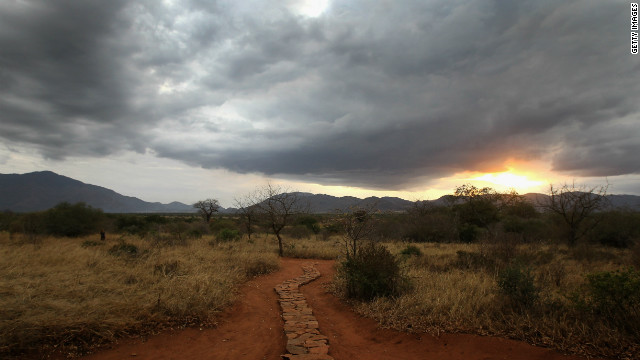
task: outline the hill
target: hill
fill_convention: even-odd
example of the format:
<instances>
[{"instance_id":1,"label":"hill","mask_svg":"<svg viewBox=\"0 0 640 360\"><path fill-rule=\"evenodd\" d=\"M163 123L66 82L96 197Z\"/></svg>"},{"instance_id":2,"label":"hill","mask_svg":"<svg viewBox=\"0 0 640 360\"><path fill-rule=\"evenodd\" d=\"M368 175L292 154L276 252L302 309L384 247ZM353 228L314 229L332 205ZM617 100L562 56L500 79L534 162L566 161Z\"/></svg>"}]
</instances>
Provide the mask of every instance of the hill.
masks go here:
<instances>
[{"instance_id":1,"label":"hill","mask_svg":"<svg viewBox=\"0 0 640 360\"><path fill-rule=\"evenodd\" d=\"M0 174L0 210L9 210L17 212L26 212L46 210L63 201L71 203L83 202L95 208L99 208L108 213L148 213L152 212L175 213L194 212L192 206L177 202L173 202L169 204L162 204L158 202L147 202L135 197L125 196L106 188L81 182L77 180L48 171L23 174Z\"/></svg>"},{"instance_id":2,"label":"hill","mask_svg":"<svg viewBox=\"0 0 640 360\"><path fill-rule=\"evenodd\" d=\"M0 210L9 210L17 212L25 212L46 210L64 201L72 203L81 202L110 213L191 213L196 211L191 205L178 202L164 204L157 202L147 202L135 197L125 196L106 188L81 182L77 180L48 171L23 174L0 174ZM329 213L339 210L343 210L353 206L368 206L375 203L378 209L382 211L399 212L407 210L414 202L396 197L370 197L363 199L350 196L339 197L323 194L298 193L299 197L308 202L312 213ZM612 207L640 210L640 196L630 195L607 195ZM548 198L545 194L530 193L523 196L534 204L543 202ZM447 195L440 198L428 201L436 205L445 205ZM232 208L227 209L221 208L219 213L234 213L236 209Z\"/></svg>"}]
</instances>

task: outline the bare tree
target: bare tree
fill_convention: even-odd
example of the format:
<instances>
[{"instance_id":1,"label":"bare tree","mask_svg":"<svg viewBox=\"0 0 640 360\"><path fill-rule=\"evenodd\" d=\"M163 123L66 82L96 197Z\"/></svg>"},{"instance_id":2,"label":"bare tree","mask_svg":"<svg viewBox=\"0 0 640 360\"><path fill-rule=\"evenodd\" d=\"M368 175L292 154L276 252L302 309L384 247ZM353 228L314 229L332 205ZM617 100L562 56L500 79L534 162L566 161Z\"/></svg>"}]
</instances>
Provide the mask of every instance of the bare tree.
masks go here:
<instances>
[{"instance_id":1,"label":"bare tree","mask_svg":"<svg viewBox=\"0 0 640 360\"><path fill-rule=\"evenodd\" d=\"M208 199L199 201L194 204L193 203L193 207L197 209L200 214L207 223L209 223L213 214L219 211L220 206L218 200L210 198Z\"/></svg>"},{"instance_id":2,"label":"bare tree","mask_svg":"<svg viewBox=\"0 0 640 360\"><path fill-rule=\"evenodd\" d=\"M241 220L242 221L249 239L250 240L253 233L253 228L258 222L259 210L252 201L255 197L252 193L243 198L238 198L234 199L234 204L237 209L236 213L240 216Z\"/></svg>"},{"instance_id":3,"label":"bare tree","mask_svg":"<svg viewBox=\"0 0 640 360\"><path fill-rule=\"evenodd\" d=\"M344 211L338 213L339 222L344 232L343 235L343 241L345 248L345 254L348 259L356 256L358 251L359 245L362 241L369 238L374 230L372 218L376 211L377 203L376 203L365 206L354 206Z\"/></svg>"},{"instance_id":4,"label":"bare tree","mask_svg":"<svg viewBox=\"0 0 640 360\"><path fill-rule=\"evenodd\" d=\"M565 184L559 188L554 187L551 183L548 198L538 204L545 210L559 215L567 227L567 240L569 246L575 246L578 240L597 225L598 219L595 215L599 212L606 209L609 204L606 194L608 189L608 185L589 187L582 185L578 186L574 183L569 184ZM594 219L589 223L587 219Z\"/></svg>"},{"instance_id":5,"label":"bare tree","mask_svg":"<svg viewBox=\"0 0 640 360\"><path fill-rule=\"evenodd\" d=\"M264 219L267 224L277 238L279 247L279 256L283 256L283 241L281 235L282 230L294 220L295 216L309 212L309 204L302 200L297 192L287 191L279 186L270 183L259 189L253 195L253 205L258 212Z\"/></svg>"}]
</instances>

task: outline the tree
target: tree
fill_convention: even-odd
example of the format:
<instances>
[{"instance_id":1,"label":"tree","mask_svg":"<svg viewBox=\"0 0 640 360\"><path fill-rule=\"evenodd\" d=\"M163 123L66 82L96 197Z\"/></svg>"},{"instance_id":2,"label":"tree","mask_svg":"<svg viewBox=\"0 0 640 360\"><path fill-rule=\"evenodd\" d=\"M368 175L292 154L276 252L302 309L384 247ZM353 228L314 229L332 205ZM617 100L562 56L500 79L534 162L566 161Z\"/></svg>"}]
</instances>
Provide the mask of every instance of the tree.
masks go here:
<instances>
[{"instance_id":1,"label":"tree","mask_svg":"<svg viewBox=\"0 0 640 360\"><path fill-rule=\"evenodd\" d=\"M589 187L582 185L578 186L574 183L569 184L565 184L559 188L554 187L551 183L548 199L539 204L542 208L549 212L557 214L562 220L567 229L567 241L569 246L575 246L577 241L597 225L598 221L596 214L607 208L609 204L606 195L608 189L608 185ZM590 222L586 220L594 219Z\"/></svg>"},{"instance_id":2,"label":"tree","mask_svg":"<svg viewBox=\"0 0 640 360\"><path fill-rule=\"evenodd\" d=\"M339 223L343 231L343 241L345 248L345 254L347 259L355 258L360 247L360 242L370 237L374 229L372 219L373 215L376 211L377 203L366 206L354 206L338 214Z\"/></svg>"},{"instance_id":3,"label":"tree","mask_svg":"<svg viewBox=\"0 0 640 360\"><path fill-rule=\"evenodd\" d=\"M240 216L242 223L250 241L253 233L253 227L257 224L258 220L258 209L252 201L257 196L251 194L241 199L235 198L236 213Z\"/></svg>"},{"instance_id":4,"label":"tree","mask_svg":"<svg viewBox=\"0 0 640 360\"><path fill-rule=\"evenodd\" d=\"M481 189L469 184L465 184L455 188L454 197L463 203L456 205L456 209L463 223L470 224L490 230L490 225L499 221L499 203L502 196L492 188L486 187Z\"/></svg>"},{"instance_id":5,"label":"tree","mask_svg":"<svg viewBox=\"0 0 640 360\"><path fill-rule=\"evenodd\" d=\"M281 235L281 231L294 220L297 215L304 214L309 212L309 204L303 201L297 192L289 192L279 186L269 183L263 187L258 189L251 195L253 204L249 207L254 207L268 225L270 229L277 238L279 247L279 256L283 256L283 241Z\"/></svg>"},{"instance_id":6,"label":"tree","mask_svg":"<svg viewBox=\"0 0 640 360\"><path fill-rule=\"evenodd\" d=\"M209 223L213 214L219 211L220 206L218 200L210 198L208 199L199 201L194 204L193 203L193 207L197 209L200 214L207 223Z\"/></svg>"}]
</instances>

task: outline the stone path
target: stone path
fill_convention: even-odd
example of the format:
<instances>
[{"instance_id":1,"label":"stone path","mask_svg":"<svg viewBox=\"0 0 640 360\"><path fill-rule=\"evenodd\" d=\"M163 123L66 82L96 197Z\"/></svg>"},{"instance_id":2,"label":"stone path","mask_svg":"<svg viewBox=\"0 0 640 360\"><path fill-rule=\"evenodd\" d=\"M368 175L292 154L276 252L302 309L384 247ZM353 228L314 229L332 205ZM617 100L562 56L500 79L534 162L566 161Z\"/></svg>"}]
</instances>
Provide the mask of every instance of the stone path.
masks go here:
<instances>
[{"instance_id":1,"label":"stone path","mask_svg":"<svg viewBox=\"0 0 640 360\"><path fill-rule=\"evenodd\" d=\"M302 264L303 275L293 279L285 281L281 284L276 286L275 289L279 296L279 302L282 309L282 316L284 320L284 330L287 337L287 354L282 355L282 359L297 360L334 360L328 353L329 349L328 338L320 333L318 323L299 288L299 287L308 283L318 278L320 273L313 264Z\"/></svg>"}]
</instances>

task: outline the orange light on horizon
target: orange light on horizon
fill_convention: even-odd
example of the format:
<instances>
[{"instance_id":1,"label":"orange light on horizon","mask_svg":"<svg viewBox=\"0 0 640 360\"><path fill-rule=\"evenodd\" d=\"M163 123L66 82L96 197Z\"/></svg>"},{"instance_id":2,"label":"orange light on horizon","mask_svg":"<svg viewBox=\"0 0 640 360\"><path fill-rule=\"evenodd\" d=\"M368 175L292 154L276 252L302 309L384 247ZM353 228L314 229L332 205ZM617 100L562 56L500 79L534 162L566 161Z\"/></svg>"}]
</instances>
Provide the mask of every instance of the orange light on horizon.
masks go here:
<instances>
[{"instance_id":1,"label":"orange light on horizon","mask_svg":"<svg viewBox=\"0 0 640 360\"><path fill-rule=\"evenodd\" d=\"M530 179L525 175L516 173L510 169L509 171L497 173L488 173L468 179L474 181L482 181L499 187L503 190L508 189L514 189L519 193L524 193L536 189L545 183L537 180Z\"/></svg>"}]
</instances>

